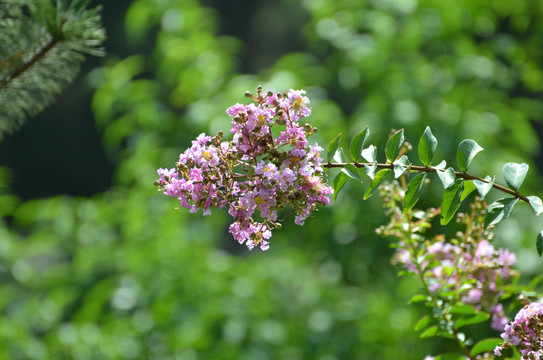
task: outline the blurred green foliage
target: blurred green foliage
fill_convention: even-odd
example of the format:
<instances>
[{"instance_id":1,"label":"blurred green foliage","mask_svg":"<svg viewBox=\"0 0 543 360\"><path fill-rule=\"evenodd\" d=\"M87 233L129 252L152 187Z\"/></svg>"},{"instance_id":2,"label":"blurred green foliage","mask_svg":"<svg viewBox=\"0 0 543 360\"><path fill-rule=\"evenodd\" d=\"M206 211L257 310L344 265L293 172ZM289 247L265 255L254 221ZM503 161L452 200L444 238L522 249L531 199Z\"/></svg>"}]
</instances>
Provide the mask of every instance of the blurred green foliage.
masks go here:
<instances>
[{"instance_id":1,"label":"blurred green foliage","mask_svg":"<svg viewBox=\"0 0 543 360\"><path fill-rule=\"evenodd\" d=\"M386 221L377 198L361 201L364 189L349 183L334 205L320 211L301 228L287 220L283 230L275 232L268 253L249 253L233 241L227 231L228 215L217 210L208 218L174 210L175 201L156 192L152 185L158 167L172 167L179 155L201 131L213 134L230 126L223 110L243 100L243 93L262 84L265 90L306 89L313 105L312 123L320 129L315 138L322 146L341 131L346 139L368 125L372 132L370 140L382 150L391 129L406 128L406 139L416 144L426 125L430 125L440 143L436 157L454 165L456 147L463 138L473 138L485 148L469 170L478 175L500 174L504 162L528 162L532 169L522 191L541 196L541 178L534 161L541 162L539 134L543 113L543 53L541 45L543 3L528 0L487 2L412 0L305 0L287 0L250 16L251 34L274 43L273 51L219 32L220 14L194 0L134 0L124 17L126 36L134 55L119 59L111 48L105 65L87 76L95 91L92 107L108 158L116 165L114 184L107 192L86 199L63 196L21 202L9 192L10 170L0 170L0 268L1 280L0 357L10 359L416 359L454 347L449 341L421 340L412 328L424 309L406 303L417 290L414 279L396 277L387 240L373 236L374 229ZM498 244L516 250L522 270L530 276L538 267L532 235L538 232L533 216L518 215L498 227ZM299 21L301 31L280 40L259 25L288 20ZM274 64L252 74L239 74L243 56ZM278 45L294 37L303 48L274 58ZM438 206L437 193L424 195L417 206ZM228 21L250 22L244 17Z\"/></svg>"}]
</instances>

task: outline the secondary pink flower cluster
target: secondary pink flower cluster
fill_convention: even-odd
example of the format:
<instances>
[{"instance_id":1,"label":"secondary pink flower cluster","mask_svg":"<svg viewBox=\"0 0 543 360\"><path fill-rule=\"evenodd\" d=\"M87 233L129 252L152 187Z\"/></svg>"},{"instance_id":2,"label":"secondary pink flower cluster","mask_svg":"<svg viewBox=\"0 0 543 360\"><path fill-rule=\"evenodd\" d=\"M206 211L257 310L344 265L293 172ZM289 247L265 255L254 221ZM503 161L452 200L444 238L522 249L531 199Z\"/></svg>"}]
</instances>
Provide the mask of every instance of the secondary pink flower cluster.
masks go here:
<instances>
[{"instance_id":1,"label":"secondary pink flower cluster","mask_svg":"<svg viewBox=\"0 0 543 360\"><path fill-rule=\"evenodd\" d=\"M505 330L501 335L505 342L494 349L494 353L500 357L502 350L514 346L516 346L521 354L523 359L533 359L538 360L543 359L543 303L534 302L526 306L518 312L513 321L505 326Z\"/></svg>"},{"instance_id":2,"label":"secondary pink flower cluster","mask_svg":"<svg viewBox=\"0 0 543 360\"><path fill-rule=\"evenodd\" d=\"M228 212L234 219L229 231L240 244L244 243L251 250L257 245L263 250L268 250L272 229L279 227L277 211L287 206L292 207L296 224L301 225L318 205L328 205L332 189L323 182L322 160L319 155L322 148L317 144L309 145L307 137L317 131L312 125L299 123L301 119L310 115L309 101L303 90L275 94L271 92L263 94L260 87L257 96L246 94L257 102L247 105L237 104L227 109L226 113L232 117L232 141L222 141L223 134L219 133L214 138L202 133L180 157L174 169L158 169L159 179L155 182L166 195L178 198L182 206L193 213L202 208L204 215L209 215L214 207L220 208L228 206Z\"/></svg>"},{"instance_id":3,"label":"secondary pink flower cluster","mask_svg":"<svg viewBox=\"0 0 543 360\"><path fill-rule=\"evenodd\" d=\"M475 305L475 309L492 312L492 322L491 326L494 330L503 331L504 327L508 320L504 313L502 305L498 301L502 293L497 284L502 281L512 277L516 272L510 268L517 262L514 254L504 249L496 250L487 240L483 240L478 243L465 249L453 244L442 241L434 242L427 247L425 258L421 265L422 271L432 293L437 293L447 291L460 291L459 298L462 303ZM411 272L419 274L418 268L411 260L410 252L403 248L399 248L395 256L396 262L402 265Z\"/></svg>"}]
</instances>

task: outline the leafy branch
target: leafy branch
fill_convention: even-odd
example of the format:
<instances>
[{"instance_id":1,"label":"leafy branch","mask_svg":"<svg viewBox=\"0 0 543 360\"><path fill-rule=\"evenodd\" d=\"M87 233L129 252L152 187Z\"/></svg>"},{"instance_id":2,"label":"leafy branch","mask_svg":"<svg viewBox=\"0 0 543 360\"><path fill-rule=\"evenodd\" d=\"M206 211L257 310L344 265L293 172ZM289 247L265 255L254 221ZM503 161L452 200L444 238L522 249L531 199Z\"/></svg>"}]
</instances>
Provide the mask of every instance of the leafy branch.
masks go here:
<instances>
[{"instance_id":1,"label":"leafy branch","mask_svg":"<svg viewBox=\"0 0 543 360\"><path fill-rule=\"evenodd\" d=\"M350 179L362 182L359 169L363 168L371 181L364 195L366 200L389 174L393 173L395 178L401 177L406 171L419 173L409 181L406 190L403 213L406 214L419 200L422 187L428 173L436 173L444 188L441 204L441 224L445 225L450 222L467 196L476 189L483 200L492 188L513 196L499 199L490 204L484 218L485 227L497 224L510 216L519 199L531 206L537 216L543 212L543 203L538 196L526 196L518 191L525 179L529 168L528 164L506 163L503 168L503 175L508 187L495 183L495 176L482 178L467 172L476 155L484 149L473 140L467 138L458 145L457 160L460 171L447 167L445 160L432 167L432 162L438 142L432 133L430 127L426 128L419 141L418 148L419 159L422 165L413 165L405 152L406 146L403 129L395 132L389 139L385 148L386 163L377 163L377 149L374 145L364 148L366 141L371 132L367 127L354 136L350 144L350 156L354 162L346 162L343 150L339 145L341 134L337 135L330 143L327 150L328 162L322 165L326 168L340 168L341 172L333 179L334 201L346 182ZM543 230L537 237L536 246L540 257L543 253ZM368 162L359 162L362 158Z\"/></svg>"}]
</instances>

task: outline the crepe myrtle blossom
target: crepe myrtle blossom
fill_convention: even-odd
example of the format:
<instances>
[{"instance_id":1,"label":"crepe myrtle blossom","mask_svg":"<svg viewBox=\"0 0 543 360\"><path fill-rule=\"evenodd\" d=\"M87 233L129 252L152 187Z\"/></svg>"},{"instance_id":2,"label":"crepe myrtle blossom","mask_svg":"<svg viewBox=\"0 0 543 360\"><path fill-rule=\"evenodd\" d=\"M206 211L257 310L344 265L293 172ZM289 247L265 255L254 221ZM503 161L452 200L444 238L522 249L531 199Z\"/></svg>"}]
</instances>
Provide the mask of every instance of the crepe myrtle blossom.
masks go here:
<instances>
[{"instance_id":1,"label":"crepe myrtle blossom","mask_svg":"<svg viewBox=\"0 0 543 360\"><path fill-rule=\"evenodd\" d=\"M502 345L497 346L494 350L495 355L500 356L502 350L515 346L519 351L523 359L533 359L538 360L543 359L543 304L539 302L534 302L523 307L517 314L512 322L506 325L504 331L501 336L504 341Z\"/></svg>"},{"instance_id":2,"label":"crepe myrtle blossom","mask_svg":"<svg viewBox=\"0 0 543 360\"><path fill-rule=\"evenodd\" d=\"M442 240L428 244L425 256L419 265L431 293L435 294L446 291L459 291L459 299L462 303L474 305L476 309L492 313L491 328L497 331L503 331L505 325L509 320L504 313L503 306L497 302L503 293L500 289L500 283L513 277L517 272L511 268L517 262L514 254L504 249L495 249L488 241L484 239L478 243L464 247L446 242ZM413 263L410 252L404 247L400 246L395 254L394 261L413 273L419 275L419 268Z\"/></svg>"},{"instance_id":3,"label":"crepe myrtle blossom","mask_svg":"<svg viewBox=\"0 0 543 360\"><path fill-rule=\"evenodd\" d=\"M192 146L180 155L174 169L158 169L159 179L154 182L164 194L178 199L181 205L192 213L202 210L204 215L210 215L213 208L228 208L228 213L235 219L228 230L240 244L244 244L251 250L257 246L264 250L268 249L272 230L281 226L276 212L288 206L292 208L296 224L302 225L318 205L327 205L333 190L323 182L322 159L319 154L323 149L316 143L310 145L307 138L318 130L314 127L300 121L312 113L304 90L292 90L282 93L268 92L264 94L259 86L257 96L245 93L256 102L247 105L237 104L230 107L225 111L232 119L232 141L224 141L222 131L213 137L202 133L192 142Z\"/></svg>"}]
</instances>

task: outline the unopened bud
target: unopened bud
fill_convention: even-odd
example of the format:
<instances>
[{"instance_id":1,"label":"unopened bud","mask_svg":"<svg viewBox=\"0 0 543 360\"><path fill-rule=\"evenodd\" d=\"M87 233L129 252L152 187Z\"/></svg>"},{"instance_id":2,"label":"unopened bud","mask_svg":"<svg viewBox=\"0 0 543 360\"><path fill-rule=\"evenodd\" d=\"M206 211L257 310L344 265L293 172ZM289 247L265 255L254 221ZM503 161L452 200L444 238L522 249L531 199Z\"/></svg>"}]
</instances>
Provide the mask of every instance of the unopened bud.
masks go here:
<instances>
[{"instance_id":1,"label":"unopened bud","mask_svg":"<svg viewBox=\"0 0 543 360\"><path fill-rule=\"evenodd\" d=\"M281 109L280 109L276 111L276 115L278 116L282 116L284 113L285 112Z\"/></svg>"},{"instance_id":2,"label":"unopened bud","mask_svg":"<svg viewBox=\"0 0 543 360\"><path fill-rule=\"evenodd\" d=\"M155 180L154 183L155 186L160 186L161 184L162 183L158 180Z\"/></svg>"},{"instance_id":3,"label":"unopened bud","mask_svg":"<svg viewBox=\"0 0 543 360\"><path fill-rule=\"evenodd\" d=\"M272 91L268 91L266 95L269 97L272 97L273 96L273 92Z\"/></svg>"},{"instance_id":4,"label":"unopened bud","mask_svg":"<svg viewBox=\"0 0 543 360\"><path fill-rule=\"evenodd\" d=\"M262 88L261 84L259 87L258 85L257 92L260 93L261 93L263 88Z\"/></svg>"},{"instance_id":5,"label":"unopened bud","mask_svg":"<svg viewBox=\"0 0 543 360\"><path fill-rule=\"evenodd\" d=\"M245 92L245 97L249 98L253 97L252 93L248 91Z\"/></svg>"},{"instance_id":6,"label":"unopened bud","mask_svg":"<svg viewBox=\"0 0 543 360\"><path fill-rule=\"evenodd\" d=\"M217 137L222 138L224 134L223 131L218 131L217 133Z\"/></svg>"},{"instance_id":7,"label":"unopened bud","mask_svg":"<svg viewBox=\"0 0 543 360\"><path fill-rule=\"evenodd\" d=\"M238 116L234 117L233 119L236 123L240 123L241 122L241 118Z\"/></svg>"}]
</instances>

